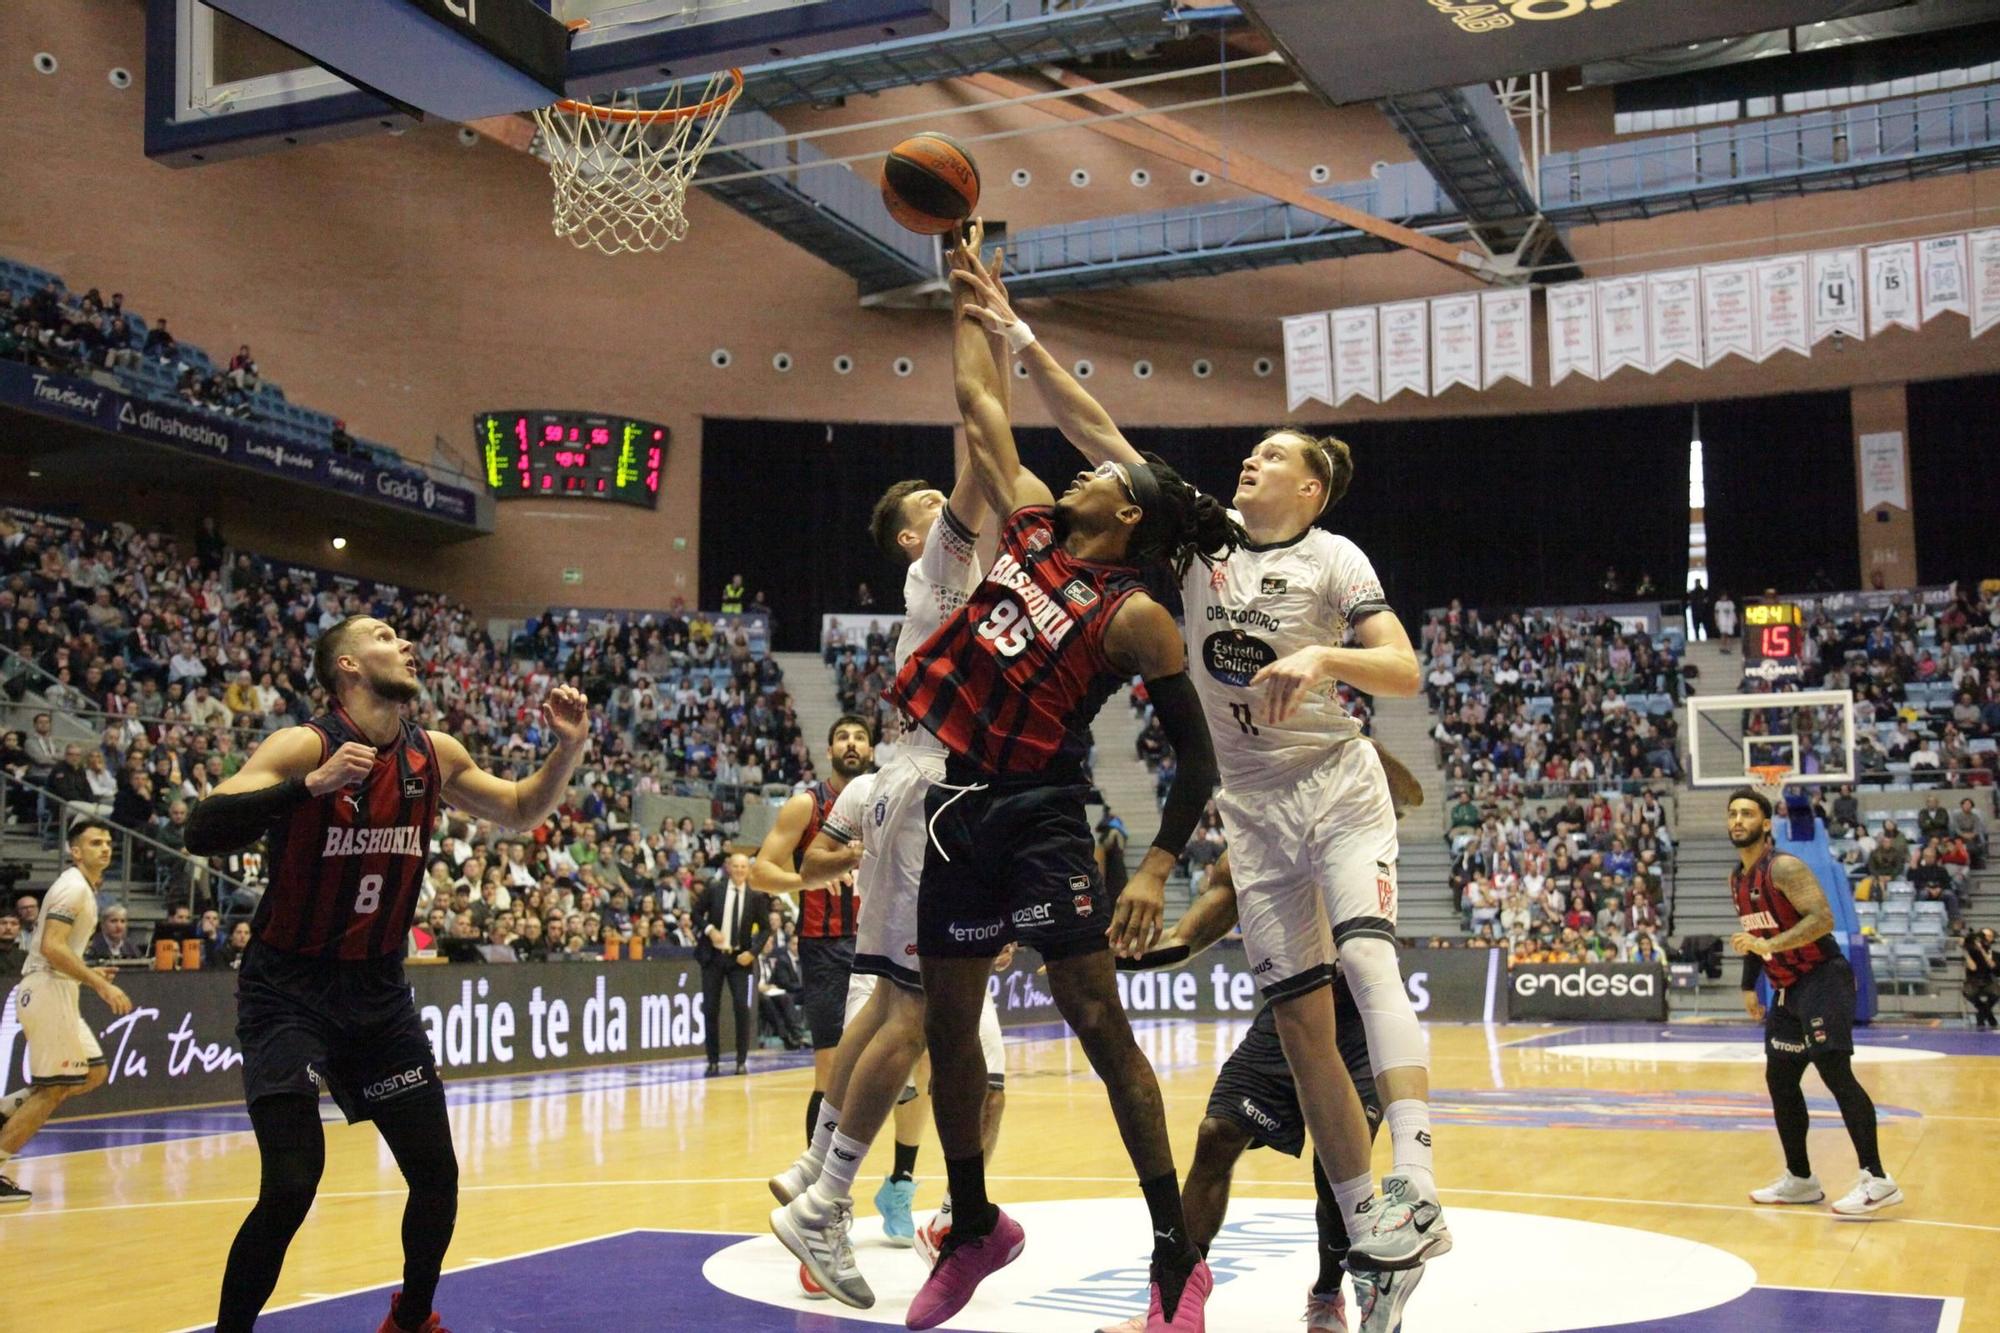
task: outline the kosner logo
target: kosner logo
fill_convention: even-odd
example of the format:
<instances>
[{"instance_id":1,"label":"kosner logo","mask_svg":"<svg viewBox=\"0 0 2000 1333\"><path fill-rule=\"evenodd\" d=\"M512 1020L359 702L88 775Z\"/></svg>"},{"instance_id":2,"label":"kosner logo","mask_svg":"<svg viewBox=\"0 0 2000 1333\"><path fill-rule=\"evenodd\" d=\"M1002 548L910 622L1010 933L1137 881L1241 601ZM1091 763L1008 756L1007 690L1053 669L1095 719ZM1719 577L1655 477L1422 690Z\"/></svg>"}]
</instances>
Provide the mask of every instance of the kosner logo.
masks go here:
<instances>
[{"instance_id":1,"label":"kosner logo","mask_svg":"<svg viewBox=\"0 0 2000 1333\"><path fill-rule=\"evenodd\" d=\"M103 392L88 394L66 385L52 383L49 375L37 373L33 377L32 395L38 402L78 414L95 416L104 400Z\"/></svg>"},{"instance_id":2,"label":"kosner logo","mask_svg":"<svg viewBox=\"0 0 2000 1333\"><path fill-rule=\"evenodd\" d=\"M1660 974L1654 971L1608 974L1581 966L1568 973L1526 972L1516 974L1512 980L1515 993L1524 997L1546 992L1570 998L1640 997L1651 998L1658 995Z\"/></svg>"}]
</instances>

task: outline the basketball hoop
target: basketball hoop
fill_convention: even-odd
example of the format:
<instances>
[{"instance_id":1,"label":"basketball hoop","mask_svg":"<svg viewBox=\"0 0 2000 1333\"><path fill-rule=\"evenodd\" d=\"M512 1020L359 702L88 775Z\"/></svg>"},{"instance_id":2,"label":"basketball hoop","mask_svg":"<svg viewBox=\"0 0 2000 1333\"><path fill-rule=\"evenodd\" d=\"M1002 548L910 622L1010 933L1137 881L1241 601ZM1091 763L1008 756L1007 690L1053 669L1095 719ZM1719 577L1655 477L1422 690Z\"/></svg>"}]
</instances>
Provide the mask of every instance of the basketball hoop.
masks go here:
<instances>
[{"instance_id":1,"label":"basketball hoop","mask_svg":"<svg viewBox=\"0 0 2000 1333\"><path fill-rule=\"evenodd\" d=\"M581 248L594 248L605 254L659 250L684 238L687 228L684 205L687 186L744 84L739 68L713 74L698 102L680 105L683 85L676 85L664 106L641 108L632 97L614 98L610 106L565 99L533 112L554 185L553 231Z\"/></svg>"},{"instance_id":2,"label":"basketball hoop","mask_svg":"<svg viewBox=\"0 0 2000 1333\"><path fill-rule=\"evenodd\" d=\"M1791 764L1762 764L1748 766L1746 771L1755 776L1760 786L1776 790L1782 788L1783 782L1792 770Z\"/></svg>"}]
</instances>

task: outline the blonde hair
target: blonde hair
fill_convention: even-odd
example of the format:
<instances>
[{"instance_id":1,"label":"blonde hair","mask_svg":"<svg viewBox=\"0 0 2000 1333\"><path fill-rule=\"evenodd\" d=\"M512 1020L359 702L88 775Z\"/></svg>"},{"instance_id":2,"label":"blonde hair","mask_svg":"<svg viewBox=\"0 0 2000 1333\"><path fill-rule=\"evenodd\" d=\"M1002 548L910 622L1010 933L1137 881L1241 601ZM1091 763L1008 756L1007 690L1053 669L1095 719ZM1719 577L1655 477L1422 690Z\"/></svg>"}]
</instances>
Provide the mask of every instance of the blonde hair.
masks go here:
<instances>
[{"instance_id":1,"label":"blonde hair","mask_svg":"<svg viewBox=\"0 0 2000 1333\"><path fill-rule=\"evenodd\" d=\"M1288 436L1302 443L1301 455L1311 473L1322 483L1324 496L1319 512L1323 513L1345 495L1352 481L1354 470L1350 447L1336 436L1317 437L1297 428L1284 427L1271 430L1264 438L1264 443L1279 436Z\"/></svg>"}]
</instances>

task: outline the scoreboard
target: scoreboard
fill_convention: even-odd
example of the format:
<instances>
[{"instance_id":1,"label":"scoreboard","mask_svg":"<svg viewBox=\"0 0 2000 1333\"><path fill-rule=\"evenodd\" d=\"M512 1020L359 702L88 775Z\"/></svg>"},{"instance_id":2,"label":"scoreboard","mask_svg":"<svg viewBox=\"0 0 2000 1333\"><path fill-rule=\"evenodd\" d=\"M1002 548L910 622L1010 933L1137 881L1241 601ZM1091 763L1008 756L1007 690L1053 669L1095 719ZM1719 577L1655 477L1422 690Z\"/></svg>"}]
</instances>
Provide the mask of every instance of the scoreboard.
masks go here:
<instances>
[{"instance_id":1,"label":"scoreboard","mask_svg":"<svg viewBox=\"0 0 2000 1333\"><path fill-rule=\"evenodd\" d=\"M496 499L569 498L616 501L649 508L656 506L670 433L665 426L640 420L567 411L517 410L483 413L475 419L476 441L489 487Z\"/></svg>"},{"instance_id":2,"label":"scoreboard","mask_svg":"<svg viewBox=\"0 0 2000 1333\"><path fill-rule=\"evenodd\" d=\"M1801 607L1792 603L1753 603L1742 607L1744 675L1769 681L1790 680L1802 676L1804 665L1805 632Z\"/></svg>"}]
</instances>

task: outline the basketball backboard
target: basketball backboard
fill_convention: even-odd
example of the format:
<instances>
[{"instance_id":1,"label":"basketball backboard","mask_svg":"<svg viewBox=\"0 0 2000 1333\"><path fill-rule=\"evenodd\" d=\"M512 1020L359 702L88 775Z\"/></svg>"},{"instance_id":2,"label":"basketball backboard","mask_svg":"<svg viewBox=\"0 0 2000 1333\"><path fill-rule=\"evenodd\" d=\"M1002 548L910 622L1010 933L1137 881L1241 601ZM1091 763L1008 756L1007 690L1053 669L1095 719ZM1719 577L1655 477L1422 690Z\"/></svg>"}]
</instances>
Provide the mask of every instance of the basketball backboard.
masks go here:
<instances>
[{"instance_id":1,"label":"basketball backboard","mask_svg":"<svg viewBox=\"0 0 2000 1333\"><path fill-rule=\"evenodd\" d=\"M1755 770L1782 766L1786 771L1776 785L1826 785L1856 782L1853 695L1845 690L1801 691L1688 697L1687 706L1688 779L1691 786L1712 788L1767 784Z\"/></svg>"},{"instance_id":2,"label":"basketball backboard","mask_svg":"<svg viewBox=\"0 0 2000 1333\"><path fill-rule=\"evenodd\" d=\"M564 96L586 99L626 88L655 86L730 68L838 50L940 30L949 24L950 0L344 0L338 5L301 5L293 0L148 0L146 153L170 165L194 165L358 134L406 129L427 113L456 121L529 110Z\"/></svg>"}]
</instances>

